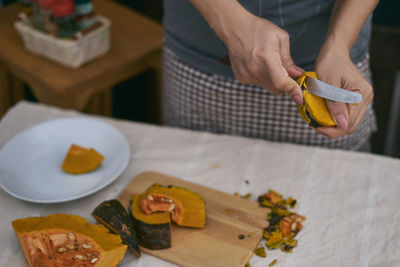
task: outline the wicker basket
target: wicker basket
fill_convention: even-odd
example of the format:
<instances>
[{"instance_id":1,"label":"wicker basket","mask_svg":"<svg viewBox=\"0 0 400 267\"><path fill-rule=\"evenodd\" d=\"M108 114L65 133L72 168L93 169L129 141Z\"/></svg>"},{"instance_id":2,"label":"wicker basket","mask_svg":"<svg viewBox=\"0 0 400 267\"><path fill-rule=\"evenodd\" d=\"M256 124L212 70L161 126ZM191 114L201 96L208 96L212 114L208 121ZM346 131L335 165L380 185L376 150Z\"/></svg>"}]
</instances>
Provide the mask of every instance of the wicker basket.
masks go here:
<instances>
[{"instance_id":1,"label":"wicker basket","mask_svg":"<svg viewBox=\"0 0 400 267\"><path fill-rule=\"evenodd\" d=\"M98 16L98 18L102 23L102 25L87 34L80 37L76 40L65 40L57 38L35 29L25 20L18 20L14 25L22 38L25 48L35 54L42 56L55 62L71 68L77 68L90 61L106 53L110 48L110 21L102 16Z\"/></svg>"}]
</instances>

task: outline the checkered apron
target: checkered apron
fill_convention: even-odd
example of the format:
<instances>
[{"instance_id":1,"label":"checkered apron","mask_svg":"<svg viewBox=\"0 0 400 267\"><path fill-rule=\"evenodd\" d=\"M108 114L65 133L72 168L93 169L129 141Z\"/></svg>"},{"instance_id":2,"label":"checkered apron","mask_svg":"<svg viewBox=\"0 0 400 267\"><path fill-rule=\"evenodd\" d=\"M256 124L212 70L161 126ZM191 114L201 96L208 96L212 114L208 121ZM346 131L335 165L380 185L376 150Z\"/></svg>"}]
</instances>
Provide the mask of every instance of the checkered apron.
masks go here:
<instances>
[{"instance_id":1,"label":"checkered apron","mask_svg":"<svg viewBox=\"0 0 400 267\"><path fill-rule=\"evenodd\" d=\"M302 120L295 105L289 96L275 96L267 90L253 85L242 84L233 79L213 74L209 74L196 69L180 61L170 49L164 47L163 56L163 82L162 103L163 121L165 125L222 134L236 135L273 141L352 150L359 150L366 145L372 132L376 131L376 120L371 105L367 110L361 122L353 134L335 139L331 139L317 133ZM368 81L372 81L369 66L369 56L357 65Z\"/></svg>"}]
</instances>

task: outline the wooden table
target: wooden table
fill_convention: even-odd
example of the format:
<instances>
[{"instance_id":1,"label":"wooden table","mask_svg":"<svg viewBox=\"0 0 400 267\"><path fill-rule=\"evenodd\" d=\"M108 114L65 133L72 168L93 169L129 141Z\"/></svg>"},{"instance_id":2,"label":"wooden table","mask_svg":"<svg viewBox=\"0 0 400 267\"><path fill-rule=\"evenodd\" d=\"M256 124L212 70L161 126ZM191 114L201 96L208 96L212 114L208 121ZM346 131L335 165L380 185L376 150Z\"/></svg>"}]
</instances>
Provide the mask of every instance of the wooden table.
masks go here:
<instances>
[{"instance_id":1,"label":"wooden table","mask_svg":"<svg viewBox=\"0 0 400 267\"><path fill-rule=\"evenodd\" d=\"M107 0L94 0L93 4L95 11L111 20L111 50L104 56L78 69L70 69L34 55L24 49L21 37L13 27L19 8L17 4L13 4L0 11L0 118L11 105L24 98L23 83L27 83L38 100L43 103L60 107L86 111L99 114L110 115L111 109L111 88L118 83L152 68L156 73L156 91L153 95L157 96L161 82L160 60L162 44L162 27L157 23L115 2ZM157 113L159 106L157 103L149 108L150 112Z\"/></svg>"}]
</instances>

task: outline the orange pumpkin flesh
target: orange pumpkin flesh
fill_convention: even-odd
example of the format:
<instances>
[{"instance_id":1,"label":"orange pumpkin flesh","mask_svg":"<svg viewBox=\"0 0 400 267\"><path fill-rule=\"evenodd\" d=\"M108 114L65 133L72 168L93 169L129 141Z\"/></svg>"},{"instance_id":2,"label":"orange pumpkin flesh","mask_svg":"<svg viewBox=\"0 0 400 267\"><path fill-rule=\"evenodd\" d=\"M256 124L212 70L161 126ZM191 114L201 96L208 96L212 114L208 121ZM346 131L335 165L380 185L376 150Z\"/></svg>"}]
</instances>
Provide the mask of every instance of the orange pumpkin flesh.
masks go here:
<instances>
[{"instance_id":1,"label":"orange pumpkin flesh","mask_svg":"<svg viewBox=\"0 0 400 267\"><path fill-rule=\"evenodd\" d=\"M169 212L171 215L172 221L181 226L200 228L205 228L206 218L205 202L198 194L193 192L186 188L174 186L162 186L158 184L153 184L145 193L146 197L141 201L140 206L142 210L145 214L150 214L154 212Z\"/></svg>"},{"instance_id":2,"label":"orange pumpkin flesh","mask_svg":"<svg viewBox=\"0 0 400 267\"><path fill-rule=\"evenodd\" d=\"M104 156L92 148L88 149L82 147L74 144L72 144L64 160L62 167L63 170L71 174L80 174L90 172L98 168L104 160Z\"/></svg>"},{"instance_id":3,"label":"orange pumpkin flesh","mask_svg":"<svg viewBox=\"0 0 400 267\"><path fill-rule=\"evenodd\" d=\"M55 214L44 217L34 217L19 219L12 222L13 228L16 233L29 266L34 267L50 267L57 266L80 267L96 266L97 267L112 267L117 266L122 259L127 249L126 245L121 244L121 238L117 235L111 234L104 226L89 224L87 220L79 216L64 214Z\"/></svg>"}]
</instances>

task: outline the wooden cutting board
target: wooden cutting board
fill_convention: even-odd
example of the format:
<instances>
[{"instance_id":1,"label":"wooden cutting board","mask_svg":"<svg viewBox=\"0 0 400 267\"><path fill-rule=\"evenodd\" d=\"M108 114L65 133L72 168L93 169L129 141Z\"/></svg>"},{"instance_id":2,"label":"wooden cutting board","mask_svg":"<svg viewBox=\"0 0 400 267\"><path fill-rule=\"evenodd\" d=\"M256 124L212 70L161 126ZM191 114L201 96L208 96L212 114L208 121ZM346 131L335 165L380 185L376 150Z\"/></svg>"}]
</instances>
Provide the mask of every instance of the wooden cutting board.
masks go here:
<instances>
[{"instance_id":1,"label":"wooden cutting board","mask_svg":"<svg viewBox=\"0 0 400 267\"><path fill-rule=\"evenodd\" d=\"M199 194L205 199L207 215L206 227L203 229L195 229L171 225L171 248L160 250L152 250L141 248L143 252L147 253L168 261L184 266L206 266L210 267L215 266L243 266L248 262L261 239L263 232L263 228L267 226L266 215L266 209L259 206L256 202L222 192L196 184L155 172L144 172L133 179L119 196L118 198L125 207L128 207L132 195L142 193L150 186L155 183L163 185L172 185L185 187ZM244 235L245 239L240 239L238 235Z\"/></svg>"}]
</instances>

